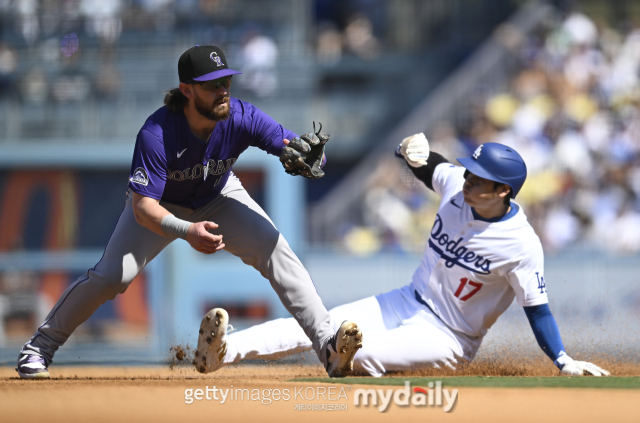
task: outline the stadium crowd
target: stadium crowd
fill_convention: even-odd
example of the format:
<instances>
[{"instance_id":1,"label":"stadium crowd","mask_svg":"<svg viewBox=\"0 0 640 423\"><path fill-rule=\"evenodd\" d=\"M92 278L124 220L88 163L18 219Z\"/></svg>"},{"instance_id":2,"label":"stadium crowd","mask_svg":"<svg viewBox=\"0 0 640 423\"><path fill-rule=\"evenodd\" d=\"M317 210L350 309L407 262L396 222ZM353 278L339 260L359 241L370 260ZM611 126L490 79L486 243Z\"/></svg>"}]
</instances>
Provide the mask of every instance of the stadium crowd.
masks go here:
<instances>
[{"instance_id":1,"label":"stadium crowd","mask_svg":"<svg viewBox=\"0 0 640 423\"><path fill-rule=\"evenodd\" d=\"M554 24L534 32L518 50L519 69L500 91L469 96L468 104L460 110L453 123L441 122L427 134L433 148L455 163L455 158L468 155L484 142L498 142L512 146L523 156L528 166L529 176L517 200L522 206L548 252L556 252L571 246L622 253L637 253L640 248L640 29L633 28L622 34L609 26L596 23L582 13L573 13ZM345 237L346 246L353 251L363 253L386 249L397 249L408 252L420 252L424 247L438 204L438 199L426 194L426 189L405 169L400 172L390 163L372 177L365 199L364 226L348 230Z\"/></svg>"},{"instance_id":2,"label":"stadium crowd","mask_svg":"<svg viewBox=\"0 0 640 423\"><path fill-rule=\"evenodd\" d=\"M575 244L618 252L640 252L640 29L632 28L622 32L602 23L597 25L585 14L574 13L531 34L518 50L519 69L500 91L469 95L469 101L450 122L441 122L426 133L434 149L450 159L470 154L482 142L493 141L511 145L523 155L529 167L529 178L517 200L522 205L548 252L558 251ZM0 2L0 15L13 36L0 41L0 100L12 99L30 107L46 104L80 103L91 98L109 101L122 95L122 72L117 65L118 49L113 47L125 33L174 30L189 22L180 20L184 13L212 16L231 4L225 0L27 0ZM347 249L361 253L393 248L405 252L421 252L439 203L406 169L399 171L392 158L371 177L364 203L364 226L344 228ZM315 0L318 27L315 45L319 62L336 63L345 53L372 60L378 57L385 41L376 37L381 25L375 14L362 11L378 10L379 1L349 0L348 16L332 16L332 1ZM274 39L260 32L260 27L244 25L234 37L211 33L216 40L235 39L239 45L237 61L245 71L245 77L238 87L259 97L273 96L282 85L273 69L282 52ZM78 38L93 37L96 53L78 46ZM88 54L101 65L86 67ZM21 135L7 126L5 137Z\"/></svg>"}]
</instances>

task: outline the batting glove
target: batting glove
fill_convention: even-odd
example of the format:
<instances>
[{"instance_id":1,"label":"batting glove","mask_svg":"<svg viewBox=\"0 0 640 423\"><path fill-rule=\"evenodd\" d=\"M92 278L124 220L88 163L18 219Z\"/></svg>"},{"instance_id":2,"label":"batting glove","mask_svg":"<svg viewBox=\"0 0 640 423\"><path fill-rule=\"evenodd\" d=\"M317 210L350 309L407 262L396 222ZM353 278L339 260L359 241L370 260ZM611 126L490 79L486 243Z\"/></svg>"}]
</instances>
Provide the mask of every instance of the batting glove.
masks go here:
<instances>
[{"instance_id":1,"label":"batting glove","mask_svg":"<svg viewBox=\"0 0 640 423\"><path fill-rule=\"evenodd\" d=\"M396 149L396 156L400 157L404 157L408 164L413 167L420 167L426 165L430 150L429 149L429 144L427 139L423 133L419 133L403 139Z\"/></svg>"},{"instance_id":2,"label":"batting glove","mask_svg":"<svg viewBox=\"0 0 640 423\"><path fill-rule=\"evenodd\" d=\"M575 361L568 356L564 355L556 361L562 361L561 368L561 374L565 375L576 376L584 376L588 375L595 376L609 376L611 373L599 367L592 363L583 361Z\"/></svg>"}]
</instances>

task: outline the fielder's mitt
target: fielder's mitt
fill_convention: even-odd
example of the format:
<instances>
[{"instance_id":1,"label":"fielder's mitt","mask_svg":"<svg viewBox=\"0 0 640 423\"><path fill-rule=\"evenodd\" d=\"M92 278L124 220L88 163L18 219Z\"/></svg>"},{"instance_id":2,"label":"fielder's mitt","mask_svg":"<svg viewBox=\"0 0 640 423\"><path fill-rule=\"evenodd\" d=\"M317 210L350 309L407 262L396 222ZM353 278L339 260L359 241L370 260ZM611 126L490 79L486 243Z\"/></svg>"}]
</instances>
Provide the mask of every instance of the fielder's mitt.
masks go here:
<instances>
[{"instance_id":1,"label":"fielder's mitt","mask_svg":"<svg viewBox=\"0 0 640 423\"><path fill-rule=\"evenodd\" d=\"M331 135L324 133L320 133L323 124L319 123L320 127L316 133L314 121L314 132L305 134L299 137L294 138L283 150L280 159L287 173L293 175L301 175L308 178L314 179L323 177L324 173L321 168L324 155L325 144L329 139Z\"/></svg>"}]
</instances>

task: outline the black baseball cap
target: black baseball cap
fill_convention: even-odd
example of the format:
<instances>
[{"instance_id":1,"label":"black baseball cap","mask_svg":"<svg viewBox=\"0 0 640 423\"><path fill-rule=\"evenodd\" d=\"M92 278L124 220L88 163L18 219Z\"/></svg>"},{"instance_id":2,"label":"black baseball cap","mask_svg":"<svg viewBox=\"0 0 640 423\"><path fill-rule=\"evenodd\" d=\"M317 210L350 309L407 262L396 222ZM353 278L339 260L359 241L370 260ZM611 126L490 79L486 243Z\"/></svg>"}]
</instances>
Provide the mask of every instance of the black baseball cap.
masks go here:
<instances>
[{"instance_id":1,"label":"black baseball cap","mask_svg":"<svg viewBox=\"0 0 640 423\"><path fill-rule=\"evenodd\" d=\"M224 53L219 47L209 45L203 46L195 46L189 49L181 55L178 64L178 69L180 82L187 83L194 81L200 82L212 80L236 74L241 74L241 72L229 69Z\"/></svg>"}]
</instances>

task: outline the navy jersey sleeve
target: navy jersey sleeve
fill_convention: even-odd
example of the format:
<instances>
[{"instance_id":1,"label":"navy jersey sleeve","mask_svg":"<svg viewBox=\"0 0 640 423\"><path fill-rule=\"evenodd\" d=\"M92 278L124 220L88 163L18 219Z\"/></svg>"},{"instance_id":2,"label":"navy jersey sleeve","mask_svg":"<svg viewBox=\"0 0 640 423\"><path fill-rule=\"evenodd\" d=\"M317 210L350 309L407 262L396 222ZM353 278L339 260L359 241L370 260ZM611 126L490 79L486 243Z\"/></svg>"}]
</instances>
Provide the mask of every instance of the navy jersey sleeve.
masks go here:
<instances>
[{"instance_id":1,"label":"navy jersey sleeve","mask_svg":"<svg viewBox=\"0 0 640 423\"><path fill-rule=\"evenodd\" d=\"M129 186L132 191L144 196L160 200L163 194L167 178L167 162L165 148L164 144L160 138L143 128L139 133L137 139L132 162Z\"/></svg>"},{"instance_id":2,"label":"navy jersey sleeve","mask_svg":"<svg viewBox=\"0 0 640 423\"><path fill-rule=\"evenodd\" d=\"M564 351L564 347L557 324L550 310L548 304L541 304L536 306L524 307L525 312L540 348L550 357L559 368L563 367L556 361Z\"/></svg>"},{"instance_id":3,"label":"navy jersey sleeve","mask_svg":"<svg viewBox=\"0 0 640 423\"><path fill-rule=\"evenodd\" d=\"M297 135L291 131L284 128L268 115L254 106L252 112L251 128L250 128L252 139L251 145L266 151L271 155L280 156L284 147L283 139L293 140Z\"/></svg>"}]
</instances>

